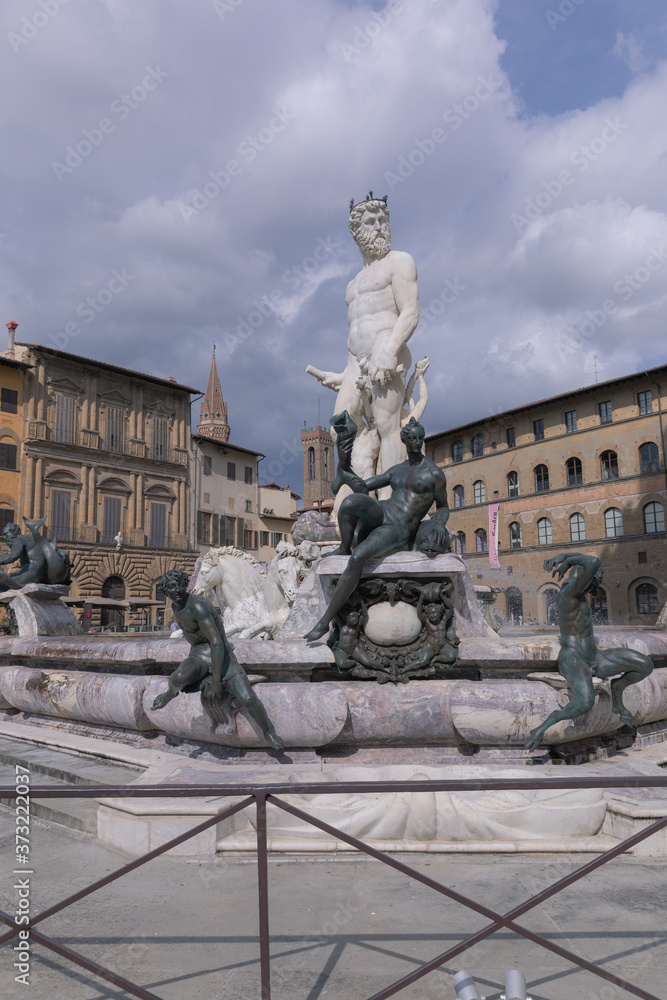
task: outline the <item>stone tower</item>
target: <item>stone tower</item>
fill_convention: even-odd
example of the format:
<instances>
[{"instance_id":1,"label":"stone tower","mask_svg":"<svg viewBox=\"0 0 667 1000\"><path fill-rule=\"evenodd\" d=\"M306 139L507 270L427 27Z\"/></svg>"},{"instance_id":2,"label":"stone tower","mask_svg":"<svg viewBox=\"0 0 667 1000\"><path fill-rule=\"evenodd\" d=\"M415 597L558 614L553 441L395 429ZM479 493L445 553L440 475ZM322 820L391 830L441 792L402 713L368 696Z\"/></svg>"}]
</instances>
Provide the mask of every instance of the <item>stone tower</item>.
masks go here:
<instances>
[{"instance_id":1,"label":"stone tower","mask_svg":"<svg viewBox=\"0 0 667 1000\"><path fill-rule=\"evenodd\" d=\"M326 428L318 427L305 429L300 432L303 451L304 485L304 508L316 507L320 502L329 500L333 497L331 485L335 476L334 459L335 452L333 439Z\"/></svg>"},{"instance_id":2,"label":"stone tower","mask_svg":"<svg viewBox=\"0 0 667 1000\"><path fill-rule=\"evenodd\" d=\"M217 370L214 346L206 394L201 404L200 417L200 422L197 429L197 434L227 442L230 436L230 427L227 421L227 404L223 401L220 382Z\"/></svg>"}]
</instances>

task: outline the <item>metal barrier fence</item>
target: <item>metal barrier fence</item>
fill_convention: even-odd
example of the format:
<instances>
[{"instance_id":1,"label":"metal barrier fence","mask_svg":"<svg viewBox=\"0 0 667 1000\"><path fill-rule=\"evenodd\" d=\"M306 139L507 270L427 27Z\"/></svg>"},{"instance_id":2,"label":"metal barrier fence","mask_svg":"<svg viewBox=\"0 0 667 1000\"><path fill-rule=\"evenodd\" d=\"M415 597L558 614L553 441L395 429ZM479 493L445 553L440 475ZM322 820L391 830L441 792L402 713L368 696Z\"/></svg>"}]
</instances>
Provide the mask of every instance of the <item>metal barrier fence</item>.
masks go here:
<instances>
[{"instance_id":1,"label":"metal barrier fence","mask_svg":"<svg viewBox=\"0 0 667 1000\"><path fill-rule=\"evenodd\" d=\"M36 930L37 924L254 803L256 807L257 864L261 1000L271 1000L269 901L267 829L267 802L489 919L484 927L367 999L386 1000L499 930L508 929L575 965L645 1000L661 999L519 924L516 919L667 826L667 816L656 821L502 915L391 856L376 849L279 798L286 794L345 794L411 792L448 792L552 789L667 788L667 775L632 777L586 777L460 779L402 782L288 783L260 785L134 786L30 786L30 798L149 798L233 797L242 799L185 832L42 911L27 924L20 925L0 910L0 921L11 929L0 937L0 945L13 939L21 931L29 931L30 939L143 1000L164 1000L156 995ZM14 787L0 787L0 799L11 799L19 795Z\"/></svg>"}]
</instances>

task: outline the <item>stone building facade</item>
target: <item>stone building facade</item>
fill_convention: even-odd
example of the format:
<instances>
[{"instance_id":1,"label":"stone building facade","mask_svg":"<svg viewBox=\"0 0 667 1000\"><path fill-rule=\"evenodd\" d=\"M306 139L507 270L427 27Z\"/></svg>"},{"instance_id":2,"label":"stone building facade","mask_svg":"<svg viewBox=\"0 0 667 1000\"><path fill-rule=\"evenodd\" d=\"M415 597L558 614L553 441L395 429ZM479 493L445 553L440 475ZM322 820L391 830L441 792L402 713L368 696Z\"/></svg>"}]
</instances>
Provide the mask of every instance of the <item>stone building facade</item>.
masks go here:
<instances>
[{"instance_id":1,"label":"stone building facade","mask_svg":"<svg viewBox=\"0 0 667 1000\"><path fill-rule=\"evenodd\" d=\"M667 598L666 472L665 467L667 387L667 364L526 405L426 437L426 453L443 468L447 477L451 528L458 533L457 548L463 552L474 582L498 588L497 610L508 619L554 624L556 620L556 586L542 563L559 552L580 551L600 557L604 570L603 586L590 596L595 618L600 624L653 625ZM489 512L498 503L499 568L490 568L489 548L494 546Z\"/></svg>"},{"instance_id":2,"label":"stone building facade","mask_svg":"<svg viewBox=\"0 0 667 1000\"><path fill-rule=\"evenodd\" d=\"M330 501L333 496L331 486L335 476L335 446L331 435L326 428L318 426L314 428L304 428L301 432L301 439L303 451L304 509L320 506L323 502Z\"/></svg>"},{"instance_id":3,"label":"stone building facade","mask_svg":"<svg viewBox=\"0 0 667 1000\"><path fill-rule=\"evenodd\" d=\"M8 324L10 348L6 355L0 355L0 534L7 523L15 522L22 508L21 478L24 389L24 373L30 370L28 365L15 357L14 332L18 324L12 321Z\"/></svg>"},{"instance_id":4,"label":"stone building facade","mask_svg":"<svg viewBox=\"0 0 667 1000\"><path fill-rule=\"evenodd\" d=\"M47 529L70 554L75 569L72 595L155 598L158 578L165 569L176 567L192 572L196 556L189 543L189 478L190 396L198 391L169 379L157 378L38 344L16 344L16 358L33 367L25 371L21 467L21 494L17 514L35 518L47 515Z\"/></svg>"}]
</instances>

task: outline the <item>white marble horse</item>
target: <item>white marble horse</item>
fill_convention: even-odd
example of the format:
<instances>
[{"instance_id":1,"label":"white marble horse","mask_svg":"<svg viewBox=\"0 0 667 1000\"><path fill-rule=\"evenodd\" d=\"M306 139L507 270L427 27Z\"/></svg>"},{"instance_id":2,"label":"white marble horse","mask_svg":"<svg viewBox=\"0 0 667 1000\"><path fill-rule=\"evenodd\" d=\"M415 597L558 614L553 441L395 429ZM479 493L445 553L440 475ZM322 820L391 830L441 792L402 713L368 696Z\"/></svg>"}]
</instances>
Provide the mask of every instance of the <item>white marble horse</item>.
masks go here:
<instances>
[{"instance_id":1,"label":"white marble horse","mask_svg":"<svg viewBox=\"0 0 667 1000\"><path fill-rule=\"evenodd\" d=\"M232 546L213 548L204 555L193 592L207 597L216 591L223 609L223 619L227 635L239 638L270 638L275 634L286 619L295 597L299 582L300 562L297 548L281 541L267 569L250 554Z\"/></svg>"}]
</instances>

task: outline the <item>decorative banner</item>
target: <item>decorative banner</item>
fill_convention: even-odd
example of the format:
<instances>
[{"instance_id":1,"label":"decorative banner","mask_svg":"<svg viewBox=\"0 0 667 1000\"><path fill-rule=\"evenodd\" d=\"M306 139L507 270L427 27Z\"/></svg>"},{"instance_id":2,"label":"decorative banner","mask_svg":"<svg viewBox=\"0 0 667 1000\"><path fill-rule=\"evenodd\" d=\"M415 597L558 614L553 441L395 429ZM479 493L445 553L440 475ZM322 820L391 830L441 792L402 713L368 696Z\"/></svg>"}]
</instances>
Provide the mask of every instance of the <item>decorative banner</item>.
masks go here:
<instances>
[{"instance_id":1,"label":"decorative banner","mask_svg":"<svg viewBox=\"0 0 667 1000\"><path fill-rule=\"evenodd\" d=\"M490 568L500 568L498 556L498 546L499 542L498 535L498 523L499 503L493 503L489 505L489 564Z\"/></svg>"}]
</instances>

